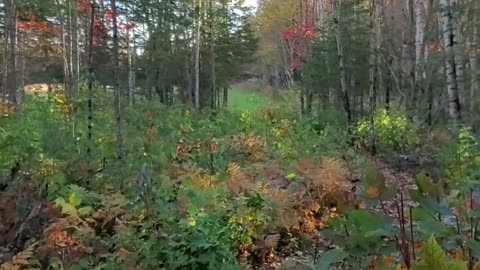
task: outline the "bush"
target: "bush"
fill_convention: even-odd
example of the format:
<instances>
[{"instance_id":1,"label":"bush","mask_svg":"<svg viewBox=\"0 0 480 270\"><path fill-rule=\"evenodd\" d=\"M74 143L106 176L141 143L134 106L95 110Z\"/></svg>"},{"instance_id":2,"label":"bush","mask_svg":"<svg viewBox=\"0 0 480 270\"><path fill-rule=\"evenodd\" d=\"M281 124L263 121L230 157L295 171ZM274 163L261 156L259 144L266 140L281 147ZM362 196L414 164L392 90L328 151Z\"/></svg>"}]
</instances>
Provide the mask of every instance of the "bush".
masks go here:
<instances>
[{"instance_id":1,"label":"bush","mask_svg":"<svg viewBox=\"0 0 480 270\"><path fill-rule=\"evenodd\" d=\"M357 141L363 146L367 146L371 144L373 135L375 139L380 149L387 150L393 150L398 151L405 150L415 145L418 139L417 127L411 122L405 114L397 111L388 111L384 109L376 111L374 115L374 126L372 130L371 119L364 119L358 122L356 127L355 134L358 140Z\"/></svg>"}]
</instances>

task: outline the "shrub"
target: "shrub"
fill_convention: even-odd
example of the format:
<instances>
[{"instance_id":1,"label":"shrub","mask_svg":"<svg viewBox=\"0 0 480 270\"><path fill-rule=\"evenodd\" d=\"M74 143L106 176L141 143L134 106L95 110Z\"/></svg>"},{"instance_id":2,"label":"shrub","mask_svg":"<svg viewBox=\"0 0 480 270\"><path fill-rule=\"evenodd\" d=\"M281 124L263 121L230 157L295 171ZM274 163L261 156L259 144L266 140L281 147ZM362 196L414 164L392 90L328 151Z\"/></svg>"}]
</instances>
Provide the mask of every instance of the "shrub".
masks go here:
<instances>
[{"instance_id":1,"label":"shrub","mask_svg":"<svg viewBox=\"0 0 480 270\"><path fill-rule=\"evenodd\" d=\"M388 150L405 150L415 145L418 139L416 126L404 114L397 111L388 111L384 109L376 111L374 115L374 125L372 130L371 119L364 119L358 122L356 127L355 134L358 138L358 142L364 146L370 145L373 135L381 149Z\"/></svg>"}]
</instances>

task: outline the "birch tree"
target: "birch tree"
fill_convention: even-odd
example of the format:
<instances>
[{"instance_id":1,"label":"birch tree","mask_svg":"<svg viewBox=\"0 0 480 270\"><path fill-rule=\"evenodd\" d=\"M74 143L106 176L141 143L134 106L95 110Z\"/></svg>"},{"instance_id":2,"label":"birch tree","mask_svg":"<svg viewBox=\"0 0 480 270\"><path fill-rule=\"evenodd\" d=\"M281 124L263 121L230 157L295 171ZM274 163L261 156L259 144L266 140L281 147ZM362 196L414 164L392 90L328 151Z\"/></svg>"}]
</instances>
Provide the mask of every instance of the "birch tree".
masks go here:
<instances>
[{"instance_id":1,"label":"birch tree","mask_svg":"<svg viewBox=\"0 0 480 270\"><path fill-rule=\"evenodd\" d=\"M343 99L343 104L346 115L347 123L350 126L352 118L351 114L349 96L346 76L345 72L344 59L343 49L342 34L342 27L340 23L341 22L340 13L341 15L340 9L341 11L342 0L334 0L333 5L334 17L335 33L335 37L337 49L338 61L338 66L340 74L340 80Z\"/></svg>"},{"instance_id":2,"label":"birch tree","mask_svg":"<svg viewBox=\"0 0 480 270\"><path fill-rule=\"evenodd\" d=\"M6 39L7 46L7 50L6 57L7 61L6 80L6 86L9 97L9 100L13 106L17 106L17 40L16 17L16 0L7 0L5 3L5 22L7 33L6 32L7 41Z\"/></svg>"},{"instance_id":3,"label":"birch tree","mask_svg":"<svg viewBox=\"0 0 480 270\"><path fill-rule=\"evenodd\" d=\"M456 61L458 60L455 56L455 48L456 38L454 29L455 19L452 9L452 5L451 0L440 0L441 13L442 31L443 40L445 48L446 74L446 78L448 98L448 110L451 118L455 123L461 119L461 109L459 95L457 68L458 66Z\"/></svg>"}]
</instances>

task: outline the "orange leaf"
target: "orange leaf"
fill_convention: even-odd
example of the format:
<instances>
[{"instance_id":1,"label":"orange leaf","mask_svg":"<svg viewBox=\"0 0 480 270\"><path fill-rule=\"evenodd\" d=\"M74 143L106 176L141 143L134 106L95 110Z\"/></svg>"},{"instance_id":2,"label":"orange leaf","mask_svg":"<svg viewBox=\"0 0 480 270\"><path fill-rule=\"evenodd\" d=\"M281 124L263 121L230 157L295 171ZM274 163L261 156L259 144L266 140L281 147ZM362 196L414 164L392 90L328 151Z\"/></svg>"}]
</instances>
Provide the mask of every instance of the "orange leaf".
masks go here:
<instances>
[{"instance_id":1,"label":"orange leaf","mask_svg":"<svg viewBox=\"0 0 480 270\"><path fill-rule=\"evenodd\" d=\"M378 188L374 187L369 187L366 191L367 196L371 198L378 198L380 196L380 192Z\"/></svg>"},{"instance_id":2,"label":"orange leaf","mask_svg":"<svg viewBox=\"0 0 480 270\"><path fill-rule=\"evenodd\" d=\"M384 256L383 261L385 265L389 266L393 264L393 257L391 256Z\"/></svg>"}]
</instances>

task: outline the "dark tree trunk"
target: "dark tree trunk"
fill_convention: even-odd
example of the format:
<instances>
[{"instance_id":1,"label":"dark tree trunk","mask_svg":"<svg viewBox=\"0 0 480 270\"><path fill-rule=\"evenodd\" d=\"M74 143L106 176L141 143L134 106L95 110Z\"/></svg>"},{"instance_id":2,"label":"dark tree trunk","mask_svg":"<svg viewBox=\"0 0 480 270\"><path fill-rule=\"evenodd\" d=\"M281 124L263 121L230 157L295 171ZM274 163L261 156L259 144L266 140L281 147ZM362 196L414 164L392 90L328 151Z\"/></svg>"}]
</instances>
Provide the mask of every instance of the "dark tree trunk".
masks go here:
<instances>
[{"instance_id":1,"label":"dark tree trunk","mask_svg":"<svg viewBox=\"0 0 480 270\"><path fill-rule=\"evenodd\" d=\"M116 150L117 158L121 160L124 156L123 145L122 126L121 117L121 104L120 95L119 74L118 43L118 34L117 17L117 13L116 0L111 0L112 19L113 29L113 61L114 81L113 85L114 87L113 91L114 97L114 105L115 128L116 142Z\"/></svg>"},{"instance_id":2,"label":"dark tree trunk","mask_svg":"<svg viewBox=\"0 0 480 270\"><path fill-rule=\"evenodd\" d=\"M87 153L89 161L93 160L92 159L92 148L94 144L93 137L93 85L94 81L93 60L93 38L95 18L95 1L92 1L91 7L90 28L88 36L88 86L87 109L87 140L88 138L87 147Z\"/></svg>"}]
</instances>

